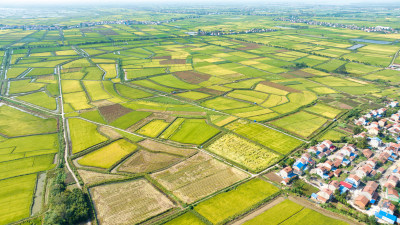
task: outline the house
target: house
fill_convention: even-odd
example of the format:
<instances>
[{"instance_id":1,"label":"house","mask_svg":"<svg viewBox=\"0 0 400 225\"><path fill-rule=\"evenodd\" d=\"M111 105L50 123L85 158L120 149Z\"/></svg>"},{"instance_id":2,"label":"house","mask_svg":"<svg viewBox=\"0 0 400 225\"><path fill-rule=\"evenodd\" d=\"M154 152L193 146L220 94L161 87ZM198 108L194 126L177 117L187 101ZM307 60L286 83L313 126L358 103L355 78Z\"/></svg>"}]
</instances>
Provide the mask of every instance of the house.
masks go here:
<instances>
[{"instance_id":1,"label":"house","mask_svg":"<svg viewBox=\"0 0 400 225\"><path fill-rule=\"evenodd\" d=\"M364 149L362 152L363 155L368 159L372 157L373 153L370 149Z\"/></svg>"},{"instance_id":2,"label":"house","mask_svg":"<svg viewBox=\"0 0 400 225\"><path fill-rule=\"evenodd\" d=\"M382 152L379 156L378 158L380 159L378 160L384 164L387 162L390 156L391 155L387 152Z\"/></svg>"},{"instance_id":3,"label":"house","mask_svg":"<svg viewBox=\"0 0 400 225\"><path fill-rule=\"evenodd\" d=\"M354 204L360 208L363 209L365 209L369 202L369 200L363 195L358 195L355 199Z\"/></svg>"},{"instance_id":4,"label":"house","mask_svg":"<svg viewBox=\"0 0 400 225\"><path fill-rule=\"evenodd\" d=\"M381 211L375 213L375 216L380 219L381 219L390 224L394 224L397 220L397 217L392 214L387 213L381 210Z\"/></svg>"},{"instance_id":5,"label":"house","mask_svg":"<svg viewBox=\"0 0 400 225\"><path fill-rule=\"evenodd\" d=\"M333 169L334 167L334 162L333 162L329 160L328 160L321 165L329 170L329 171Z\"/></svg>"},{"instance_id":6,"label":"house","mask_svg":"<svg viewBox=\"0 0 400 225\"><path fill-rule=\"evenodd\" d=\"M397 101L394 101L390 102L388 106L393 107L391 108L398 107L398 103L399 104Z\"/></svg>"},{"instance_id":7,"label":"house","mask_svg":"<svg viewBox=\"0 0 400 225\"><path fill-rule=\"evenodd\" d=\"M385 200L381 201L380 205L381 211L383 211L390 214L394 214L395 208L395 206L388 200Z\"/></svg>"},{"instance_id":8,"label":"house","mask_svg":"<svg viewBox=\"0 0 400 225\"><path fill-rule=\"evenodd\" d=\"M377 148L381 146L382 144L382 140L377 137L372 138L370 139L370 143L369 143L372 147Z\"/></svg>"},{"instance_id":9,"label":"house","mask_svg":"<svg viewBox=\"0 0 400 225\"><path fill-rule=\"evenodd\" d=\"M373 159L370 159L366 161L366 165L368 165L372 168L375 169L376 167L377 161L374 157Z\"/></svg>"},{"instance_id":10,"label":"house","mask_svg":"<svg viewBox=\"0 0 400 225\"><path fill-rule=\"evenodd\" d=\"M387 110L386 108L381 108L377 110L379 115L385 115Z\"/></svg>"},{"instance_id":11,"label":"house","mask_svg":"<svg viewBox=\"0 0 400 225\"><path fill-rule=\"evenodd\" d=\"M373 136L377 136L379 133L379 128L375 127L368 127L368 134L372 135Z\"/></svg>"},{"instance_id":12,"label":"house","mask_svg":"<svg viewBox=\"0 0 400 225\"><path fill-rule=\"evenodd\" d=\"M355 138L367 138L367 134L364 132L362 132L358 134L353 136Z\"/></svg>"},{"instance_id":13,"label":"house","mask_svg":"<svg viewBox=\"0 0 400 225\"><path fill-rule=\"evenodd\" d=\"M362 179L363 178L367 176L371 173L373 169L368 165L365 165L355 171L355 173L358 177Z\"/></svg>"},{"instance_id":14,"label":"house","mask_svg":"<svg viewBox=\"0 0 400 225\"><path fill-rule=\"evenodd\" d=\"M396 175L392 174L391 174L386 181L386 184L385 182L384 187L389 188L395 188L397 185L399 181L399 179Z\"/></svg>"},{"instance_id":15,"label":"house","mask_svg":"<svg viewBox=\"0 0 400 225\"><path fill-rule=\"evenodd\" d=\"M317 146L317 150L320 152L326 152L324 151L328 150L328 148L325 144L321 144Z\"/></svg>"},{"instance_id":16,"label":"house","mask_svg":"<svg viewBox=\"0 0 400 225\"><path fill-rule=\"evenodd\" d=\"M378 121L378 125L381 127L384 127L387 123L387 119L382 119Z\"/></svg>"},{"instance_id":17,"label":"house","mask_svg":"<svg viewBox=\"0 0 400 225\"><path fill-rule=\"evenodd\" d=\"M375 193L379 185L375 182L373 181L369 181L365 187L362 190L360 194L361 195L363 195L372 203L376 202L373 200L374 198Z\"/></svg>"},{"instance_id":18,"label":"house","mask_svg":"<svg viewBox=\"0 0 400 225\"><path fill-rule=\"evenodd\" d=\"M333 181L330 181L328 185L328 189L332 191L333 192L338 189L339 189L340 185L340 182L335 180L331 180Z\"/></svg>"},{"instance_id":19,"label":"house","mask_svg":"<svg viewBox=\"0 0 400 225\"><path fill-rule=\"evenodd\" d=\"M360 179L357 175L353 174L350 174L349 177L348 177L344 180L348 183L352 184L353 186L353 187L357 188L360 184Z\"/></svg>"},{"instance_id":20,"label":"house","mask_svg":"<svg viewBox=\"0 0 400 225\"><path fill-rule=\"evenodd\" d=\"M289 166L286 167L279 172L279 177L280 175L283 179L293 177L293 169Z\"/></svg>"},{"instance_id":21,"label":"house","mask_svg":"<svg viewBox=\"0 0 400 225\"><path fill-rule=\"evenodd\" d=\"M325 188L321 190L317 193L317 197L316 200L321 203L326 203L332 199L333 195L333 191L329 189Z\"/></svg>"},{"instance_id":22,"label":"house","mask_svg":"<svg viewBox=\"0 0 400 225\"><path fill-rule=\"evenodd\" d=\"M317 147L314 146L310 147L307 151L308 153L317 154L318 150Z\"/></svg>"},{"instance_id":23,"label":"house","mask_svg":"<svg viewBox=\"0 0 400 225\"><path fill-rule=\"evenodd\" d=\"M377 122L372 122L370 125L371 129L373 127L379 128L379 123Z\"/></svg>"},{"instance_id":24,"label":"house","mask_svg":"<svg viewBox=\"0 0 400 225\"><path fill-rule=\"evenodd\" d=\"M391 201L398 202L400 201L399 197L399 193L393 188L387 188L386 191L386 198Z\"/></svg>"},{"instance_id":25,"label":"house","mask_svg":"<svg viewBox=\"0 0 400 225\"><path fill-rule=\"evenodd\" d=\"M325 140L320 144L325 144L323 145L328 146L326 147L330 149L332 147L333 143L329 140Z\"/></svg>"},{"instance_id":26,"label":"house","mask_svg":"<svg viewBox=\"0 0 400 225\"><path fill-rule=\"evenodd\" d=\"M398 113L394 114L392 114L390 118L391 120L396 122L399 121L400 118L400 114Z\"/></svg>"},{"instance_id":27,"label":"house","mask_svg":"<svg viewBox=\"0 0 400 225\"><path fill-rule=\"evenodd\" d=\"M334 172L334 176L336 177L340 177L340 175L342 172L342 170L340 169L336 169Z\"/></svg>"},{"instance_id":28,"label":"house","mask_svg":"<svg viewBox=\"0 0 400 225\"><path fill-rule=\"evenodd\" d=\"M384 167L380 167L377 171L377 172L382 174L386 171Z\"/></svg>"},{"instance_id":29,"label":"house","mask_svg":"<svg viewBox=\"0 0 400 225\"><path fill-rule=\"evenodd\" d=\"M328 173L329 175L329 171L326 167L320 166L319 166L314 170L317 175L324 179L325 179L329 178Z\"/></svg>"}]
</instances>

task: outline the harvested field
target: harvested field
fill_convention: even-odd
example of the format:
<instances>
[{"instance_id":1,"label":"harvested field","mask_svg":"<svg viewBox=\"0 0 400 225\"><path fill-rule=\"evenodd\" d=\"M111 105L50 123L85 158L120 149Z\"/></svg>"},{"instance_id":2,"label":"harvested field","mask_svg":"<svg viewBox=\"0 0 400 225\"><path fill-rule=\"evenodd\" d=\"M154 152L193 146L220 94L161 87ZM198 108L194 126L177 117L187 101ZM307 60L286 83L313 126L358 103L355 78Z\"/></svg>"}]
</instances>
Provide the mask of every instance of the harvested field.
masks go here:
<instances>
[{"instance_id":1,"label":"harvested field","mask_svg":"<svg viewBox=\"0 0 400 225\"><path fill-rule=\"evenodd\" d=\"M198 84L202 82L206 81L212 76L210 75L196 72L192 71L178 71L180 72L175 72L174 75L183 80L189 83L194 84Z\"/></svg>"},{"instance_id":2,"label":"harvested field","mask_svg":"<svg viewBox=\"0 0 400 225\"><path fill-rule=\"evenodd\" d=\"M191 203L230 185L231 185L247 177L247 174L229 166L203 153L199 153L194 156L166 170L150 175L156 180L182 200L187 203Z\"/></svg>"},{"instance_id":3,"label":"harvested field","mask_svg":"<svg viewBox=\"0 0 400 225\"><path fill-rule=\"evenodd\" d=\"M115 105L111 105L99 107L99 110L103 117L110 123L122 116L132 111L132 109L126 108L118 104L113 104Z\"/></svg>"},{"instance_id":4,"label":"harvested field","mask_svg":"<svg viewBox=\"0 0 400 225\"><path fill-rule=\"evenodd\" d=\"M267 81L263 81L259 83L262 84L272 87L282 90L292 93L300 93L302 92L296 89L291 88L277 83Z\"/></svg>"},{"instance_id":5,"label":"harvested field","mask_svg":"<svg viewBox=\"0 0 400 225\"><path fill-rule=\"evenodd\" d=\"M270 172L264 175L264 176L274 182L278 184L280 184L282 180L282 177L278 176L275 172Z\"/></svg>"},{"instance_id":6,"label":"harvested field","mask_svg":"<svg viewBox=\"0 0 400 225\"><path fill-rule=\"evenodd\" d=\"M186 64L186 59L168 59L166 60L160 61L159 63L160 65L173 64Z\"/></svg>"},{"instance_id":7,"label":"harvested field","mask_svg":"<svg viewBox=\"0 0 400 225\"><path fill-rule=\"evenodd\" d=\"M174 203L150 184L146 179L140 179L134 181L110 184L95 187L90 190L95 207L97 218L100 224L135 224L162 213L174 207Z\"/></svg>"},{"instance_id":8,"label":"harvested field","mask_svg":"<svg viewBox=\"0 0 400 225\"><path fill-rule=\"evenodd\" d=\"M101 173L85 170L78 170L78 172L83 181L84 181L85 185L90 185L95 183L108 181L111 180L124 178L125 176L120 175L116 175Z\"/></svg>"},{"instance_id":9,"label":"harvested field","mask_svg":"<svg viewBox=\"0 0 400 225\"><path fill-rule=\"evenodd\" d=\"M178 156L165 153L155 153L144 150L140 150L131 156L123 163L118 167L118 171L124 172L139 173L146 173L156 171L169 166L178 162L184 158Z\"/></svg>"},{"instance_id":10,"label":"harvested field","mask_svg":"<svg viewBox=\"0 0 400 225\"><path fill-rule=\"evenodd\" d=\"M185 148L180 148L169 145L162 143L157 142L149 139L147 139L137 143L139 145L152 151L157 152L169 153L171 154L183 156L187 157L197 152L195 149Z\"/></svg>"},{"instance_id":11,"label":"harvested field","mask_svg":"<svg viewBox=\"0 0 400 225\"><path fill-rule=\"evenodd\" d=\"M99 128L99 132L100 132L112 139L117 139L122 137L122 135L114 130L114 129L111 128L106 126L100 126Z\"/></svg>"}]
</instances>

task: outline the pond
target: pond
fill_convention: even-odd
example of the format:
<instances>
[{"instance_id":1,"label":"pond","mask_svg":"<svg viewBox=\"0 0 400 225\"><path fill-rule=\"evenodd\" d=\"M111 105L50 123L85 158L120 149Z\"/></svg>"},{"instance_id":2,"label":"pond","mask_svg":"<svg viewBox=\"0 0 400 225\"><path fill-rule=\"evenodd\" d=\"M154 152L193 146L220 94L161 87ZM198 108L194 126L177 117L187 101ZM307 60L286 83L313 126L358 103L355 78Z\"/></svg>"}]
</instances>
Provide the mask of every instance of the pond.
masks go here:
<instances>
[{"instance_id":1,"label":"pond","mask_svg":"<svg viewBox=\"0 0 400 225\"><path fill-rule=\"evenodd\" d=\"M381 41L377 40L365 39L358 38L354 39L349 39L352 41L363 42L367 43L380 44L390 44L393 42L385 41Z\"/></svg>"}]
</instances>

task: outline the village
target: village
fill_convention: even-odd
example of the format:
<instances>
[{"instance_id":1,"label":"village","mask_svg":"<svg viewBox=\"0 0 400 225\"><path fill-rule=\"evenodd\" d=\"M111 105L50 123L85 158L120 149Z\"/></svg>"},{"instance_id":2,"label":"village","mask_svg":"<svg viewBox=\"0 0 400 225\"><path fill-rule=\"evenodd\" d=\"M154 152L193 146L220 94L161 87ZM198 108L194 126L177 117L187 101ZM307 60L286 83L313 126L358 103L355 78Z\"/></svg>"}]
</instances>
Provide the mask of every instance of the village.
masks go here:
<instances>
[{"instance_id":1,"label":"village","mask_svg":"<svg viewBox=\"0 0 400 225\"><path fill-rule=\"evenodd\" d=\"M325 204L335 200L343 199L354 208L370 216L375 216L378 222L393 224L400 221L397 206L400 201L398 184L400 179L400 111L398 102L392 101L385 107L373 110L353 121L358 128L359 132L353 136L353 140L357 140L357 144L347 143L336 143L326 140L308 148L300 157L296 159L292 166L286 166L276 174L282 178L282 185L291 185L295 179L300 179L317 188L318 192L312 193L310 199L320 204Z\"/></svg>"}]
</instances>

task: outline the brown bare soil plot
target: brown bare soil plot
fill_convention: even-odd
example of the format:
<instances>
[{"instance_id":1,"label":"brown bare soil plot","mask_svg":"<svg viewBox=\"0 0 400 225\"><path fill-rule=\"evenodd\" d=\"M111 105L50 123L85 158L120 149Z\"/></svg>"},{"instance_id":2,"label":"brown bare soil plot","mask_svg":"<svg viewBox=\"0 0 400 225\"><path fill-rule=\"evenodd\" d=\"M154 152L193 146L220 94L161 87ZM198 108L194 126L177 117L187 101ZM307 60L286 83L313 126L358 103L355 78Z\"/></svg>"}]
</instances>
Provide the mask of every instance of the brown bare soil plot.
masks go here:
<instances>
[{"instance_id":1,"label":"brown bare soil plot","mask_svg":"<svg viewBox=\"0 0 400 225\"><path fill-rule=\"evenodd\" d=\"M103 117L109 122L111 122L128 113L132 111L133 110L124 107L118 104L116 104L112 105L99 107L99 110Z\"/></svg>"},{"instance_id":2,"label":"brown bare soil plot","mask_svg":"<svg viewBox=\"0 0 400 225\"><path fill-rule=\"evenodd\" d=\"M170 57L172 56L155 56L157 57L153 57L153 59L167 59L167 60L172 58Z\"/></svg>"},{"instance_id":3,"label":"brown bare soil plot","mask_svg":"<svg viewBox=\"0 0 400 225\"><path fill-rule=\"evenodd\" d=\"M96 211L97 218L100 224L136 224L146 220L147 219L160 214L174 207L176 205L163 194L154 187L145 179L140 179L134 181L117 183L99 186L95 187L90 190Z\"/></svg>"},{"instance_id":4,"label":"brown bare soil plot","mask_svg":"<svg viewBox=\"0 0 400 225\"><path fill-rule=\"evenodd\" d=\"M147 139L137 143L138 144L143 147L155 152L161 152L168 153L181 156L188 157L192 155L197 152L195 149L185 148L180 148L169 145L154 141L150 139Z\"/></svg>"},{"instance_id":5,"label":"brown bare soil plot","mask_svg":"<svg viewBox=\"0 0 400 225\"><path fill-rule=\"evenodd\" d=\"M157 153L149 152L145 150L140 150L127 159L126 161L119 166L118 171L124 172L139 173L146 173L156 171L165 168L178 162L184 158L164 153Z\"/></svg>"},{"instance_id":6,"label":"brown bare soil plot","mask_svg":"<svg viewBox=\"0 0 400 225\"><path fill-rule=\"evenodd\" d=\"M239 50L248 50L257 49L261 46L255 43L250 43L242 42L238 42L241 44L245 46L246 47L236 48Z\"/></svg>"},{"instance_id":7,"label":"brown bare soil plot","mask_svg":"<svg viewBox=\"0 0 400 225\"><path fill-rule=\"evenodd\" d=\"M177 77L189 83L194 84L198 84L202 82L207 81L211 76L207 74L200 73L192 71L180 71L174 73Z\"/></svg>"},{"instance_id":8,"label":"brown bare soil plot","mask_svg":"<svg viewBox=\"0 0 400 225\"><path fill-rule=\"evenodd\" d=\"M247 174L235 168L229 166L219 161L204 153L200 152L194 156L161 172L152 174L152 177L186 203L192 203L217 191L233 184L247 177Z\"/></svg>"},{"instance_id":9,"label":"brown bare soil plot","mask_svg":"<svg viewBox=\"0 0 400 225\"><path fill-rule=\"evenodd\" d=\"M289 92L294 93L298 92L296 93L301 93L301 91L296 89L291 88L277 83L267 81L263 81L259 83L272 87L283 90Z\"/></svg>"},{"instance_id":10,"label":"brown bare soil plot","mask_svg":"<svg viewBox=\"0 0 400 225\"><path fill-rule=\"evenodd\" d=\"M224 91L220 91L212 89L206 88L200 88L195 90L198 91L206 93L213 95L221 95L225 93Z\"/></svg>"},{"instance_id":11,"label":"brown bare soil plot","mask_svg":"<svg viewBox=\"0 0 400 225\"><path fill-rule=\"evenodd\" d=\"M282 74L278 74L281 76L288 79L295 78L297 77L293 75L288 73L280 73Z\"/></svg>"},{"instance_id":12,"label":"brown bare soil plot","mask_svg":"<svg viewBox=\"0 0 400 225\"><path fill-rule=\"evenodd\" d=\"M304 71L300 70L296 70L296 71L289 72L291 73L301 77L313 77L316 75L309 73L308 73Z\"/></svg>"},{"instance_id":13,"label":"brown bare soil plot","mask_svg":"<svg viewBox=\"0 0 400 225\"><path fill-rule=\"evenodd\" d=\"M88 185L100 182L118 179L126 177L121 175L116 175L100 173L91 171L83 170L78 170L78 172L80 176L83 180L86 186L87 185Z\"/></svg>"},{"instance_id":14,"label":"brown bare soil plot","mask_svg":"<svg viewBox=\"0 0 400 225\"><path fill-rule=\"evenodd\" d=\"M159 63L160 65L173 64L186 64L186 59L168 59L166 60L160 61Z\"/></svg>"},{"instance_id":15,"label":"brown bare soil plot","mask_svg":"<svg viewBox=\"0 0 400 225\"><path fill-rule=\"evenodd\" d=\"M274 172L270 172L264 175L264 176L274 182L280 184L280 183L282 180L283 179Z\"/></svg>"}]
</instances>

